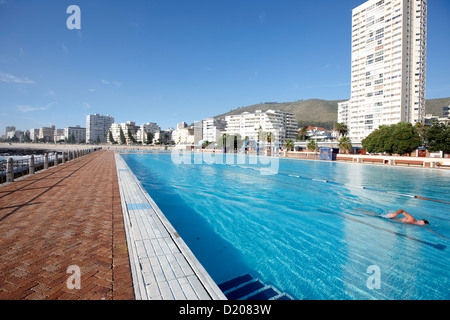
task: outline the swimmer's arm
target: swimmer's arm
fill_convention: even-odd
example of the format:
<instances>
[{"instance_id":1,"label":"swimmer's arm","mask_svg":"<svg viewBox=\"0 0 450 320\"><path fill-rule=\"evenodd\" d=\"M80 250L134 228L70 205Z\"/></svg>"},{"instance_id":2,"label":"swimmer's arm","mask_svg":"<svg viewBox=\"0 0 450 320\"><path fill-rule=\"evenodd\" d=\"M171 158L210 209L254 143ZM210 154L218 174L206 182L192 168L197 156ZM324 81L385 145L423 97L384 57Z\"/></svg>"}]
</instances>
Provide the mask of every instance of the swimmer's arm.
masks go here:
<instances>
[{"instance_id":1,"label":"swimmer's arm","mask_svg":"<svg viewBox=\"0 0 450 320\"><path fill-rule=\"evenodd\" d=\"M399 209L397 212L388 214L387 217L390 218L394 218L401 214L402 214L407 218L413 218L412 216L407 213L407 212L402 209Z\"/></svg>"}]
</instances>

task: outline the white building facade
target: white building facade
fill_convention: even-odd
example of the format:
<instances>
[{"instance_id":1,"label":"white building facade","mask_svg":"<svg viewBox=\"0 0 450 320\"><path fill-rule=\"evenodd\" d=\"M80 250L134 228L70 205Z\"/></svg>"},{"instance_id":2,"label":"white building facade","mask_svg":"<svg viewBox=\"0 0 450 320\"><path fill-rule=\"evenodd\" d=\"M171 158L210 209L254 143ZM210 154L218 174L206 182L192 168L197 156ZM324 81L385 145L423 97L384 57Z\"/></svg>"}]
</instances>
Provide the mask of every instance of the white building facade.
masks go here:
<instances>
[{"instance_id":1,"label":"white building facade","mask_svg":"<svg viewBox=\"0 0 450 320\"><path fill-rule=\"evenodd\" d=\"M259 136L262 131L267 134L271 133L271 142L274 143L283 144L288 139L295 140L297 134L298 126L295 115L293 113L277 110L269 110L265 111L257 110L253 113L245 112L238 115L225 116L225 120L227 124L225 132L226 134L233 135L239 134L243 139L247 137L251 140L260 141Z\"/></svg>"},{"instance_id":2,"label":"white building facade","mask_svg":"<svg viewBox=\"0 0 450 320\"><path fill-rule=\"evenodd\" d=\"M94 115L87 115L86 120L86 143L95 143L98 141L101 143L107 143L108 133L109 129L114 122L114 118L108 115L92 114Z\"/></svg>"},{"instance_id":3,"label":"white building facade","mask_svg":"<svg viewBox=\"0 0 450 320\"><path fill-rule=\"evenodd\" d=\"M338 103L338 117L337 122L347 124L348 122L348 121L349 101L345 101L343 102Z\"/></svg>"},{"instance_id":4,"label":"white building facade","mask_svg":"<svg viewBox=\"0 0 450 320\"><path fill-rule=\"evenodd\" d=\"M204 141L213 142L217 142L220 138L223 130L224 132L226 128L226 121L222 119L209 118L202 121L202 140Z\"/></svg>"},{"instance_id":5,"label":"white building facade","mask_svg":"<svg viewBox=\"0 0 450 320\"><path fill-rule=\"evenodd\" d=\"M173 141L178 145L192 145L196 143L195 138L195 131L194 126L188 127L181 127L177 126L177 129L172 132L172 141Z\"/></svg>"},{"instance_id":6,"label":"white building facade","mask_svg":"<svg viewBox=\"0 0 450 320\"><path fill-rule=\"evenodd\" d=\"M370 0L352 10L352 49L351 98L348 104L341 104L338 113L342 118L347 112L347 121L341 121L349 127L349 136L353 142L359 142L380 126L406 122L414 123L423 121L425 113L425 94L427 19L427 0Z\"/></svg>"},{"instance_id":7,"label":"white building facade","mask_svg":"<svg viewBox=\"0 0 450 320\"><path fill-rule=\"evenodd\" d=\"M68 139L73 135L74 138L76 143L81 143L86 142L86 128L83 128L78 125L74 127L68 127L64 128L64 135L66 139Z\"/></svg>"},{"instance_id":8,"label":"white building facade","mask_svg":"<svg viewBox=\"0 0 450 320\"><path fill-rule=\"evenodd\" d=\"M138 130L138 128L135 123L136 122L129 121L128 122L119 124L115 123L111 124L109 131L111 132L113 138L115 142L119 143L117 144L122 144L122 142L120 138L120 132L122 128L122 130L125 140L125 144L129 145L133 143L133 138L137 143L137 138L136 134ZM107 142L110 143L112 142L109 140L109 133L108 131L107 140Z\"/></svg>"},{"instance_id":9,"label":"white building facade","mask_svg":"<svg viewBox=\"0 0 450 320\"><path fill-rule=\"evenodd\" d=\"M152 143L156 132L161 131L161 128L155 123L149 122L145 124L143 124L137 129L136 136L136 140L144 144L147 143ZM147 141L148 133L150 133L152 138L151 141Z\"/></svg>"}]
</instances>

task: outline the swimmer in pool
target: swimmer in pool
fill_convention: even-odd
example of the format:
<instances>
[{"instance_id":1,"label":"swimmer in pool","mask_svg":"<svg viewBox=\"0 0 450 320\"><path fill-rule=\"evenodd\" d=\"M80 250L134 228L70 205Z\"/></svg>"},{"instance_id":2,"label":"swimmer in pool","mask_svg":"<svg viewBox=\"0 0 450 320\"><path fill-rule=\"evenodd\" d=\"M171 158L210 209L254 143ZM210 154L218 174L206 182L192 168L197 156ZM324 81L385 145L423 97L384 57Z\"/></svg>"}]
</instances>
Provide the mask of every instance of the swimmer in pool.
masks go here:
<instances>
[{"instance_id":1,"label":"swimmer in pool","mask_svg":"<svg viewBox=\"0 0 450 320\"><path fill-rule=\"evenodd\" d=\"M405 217L397 219L399 221L405 223L419 225L429 225L429 222L426 220L425 219L417 220L411 215L402 209L399 209L397 212L386 215L384 217L391 219L396 217L401 214Z\"/></svg>"}]
</instances>

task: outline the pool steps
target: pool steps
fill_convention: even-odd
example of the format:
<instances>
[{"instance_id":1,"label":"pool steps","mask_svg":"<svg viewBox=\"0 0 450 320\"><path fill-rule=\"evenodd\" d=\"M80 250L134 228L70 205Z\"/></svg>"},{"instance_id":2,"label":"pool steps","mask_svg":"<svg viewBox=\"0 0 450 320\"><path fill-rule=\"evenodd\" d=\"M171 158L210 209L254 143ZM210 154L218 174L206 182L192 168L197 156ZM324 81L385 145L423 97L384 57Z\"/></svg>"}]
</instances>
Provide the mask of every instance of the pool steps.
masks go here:
<instances>
[{"instance_id":1,"label":"pool steps","mask_svg":"<svg viewBox=\"0 0 450 320\"><path fill-rule=\"evenodd\" d=\"M294 300L290 296L285 293L282 293L271 285L267 285L262 282L258 279L253 278L250 274L246 274L237 277L233 279L229 280L218 285L222 291L229 300Z\"/></svg>"}]
</instances>

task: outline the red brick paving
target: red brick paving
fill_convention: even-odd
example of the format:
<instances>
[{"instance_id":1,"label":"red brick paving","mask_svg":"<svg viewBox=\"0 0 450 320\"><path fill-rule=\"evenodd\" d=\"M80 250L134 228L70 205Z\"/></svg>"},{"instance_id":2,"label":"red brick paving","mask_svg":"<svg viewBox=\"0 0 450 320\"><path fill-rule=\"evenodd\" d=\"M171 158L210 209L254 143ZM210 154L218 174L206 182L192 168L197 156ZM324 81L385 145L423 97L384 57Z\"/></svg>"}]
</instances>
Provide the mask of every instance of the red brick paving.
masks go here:
<instances>
[{"instance_id":1,"label":"red brick paving","mask_svg":"<svg viewBox=\"0 0 450 320\"><path fill-rule=\"evenodd\" d=\"M0 186L0 299L18 300L23 299L53 300L57 299L120 300L129 300L134 299L132 284L114 155L112 151L99 151L25 178L4 186ZM80 289L69 289L66 282L73 274L66 271L71 264L80 267Z\"/></svg>"}]
</instances>

